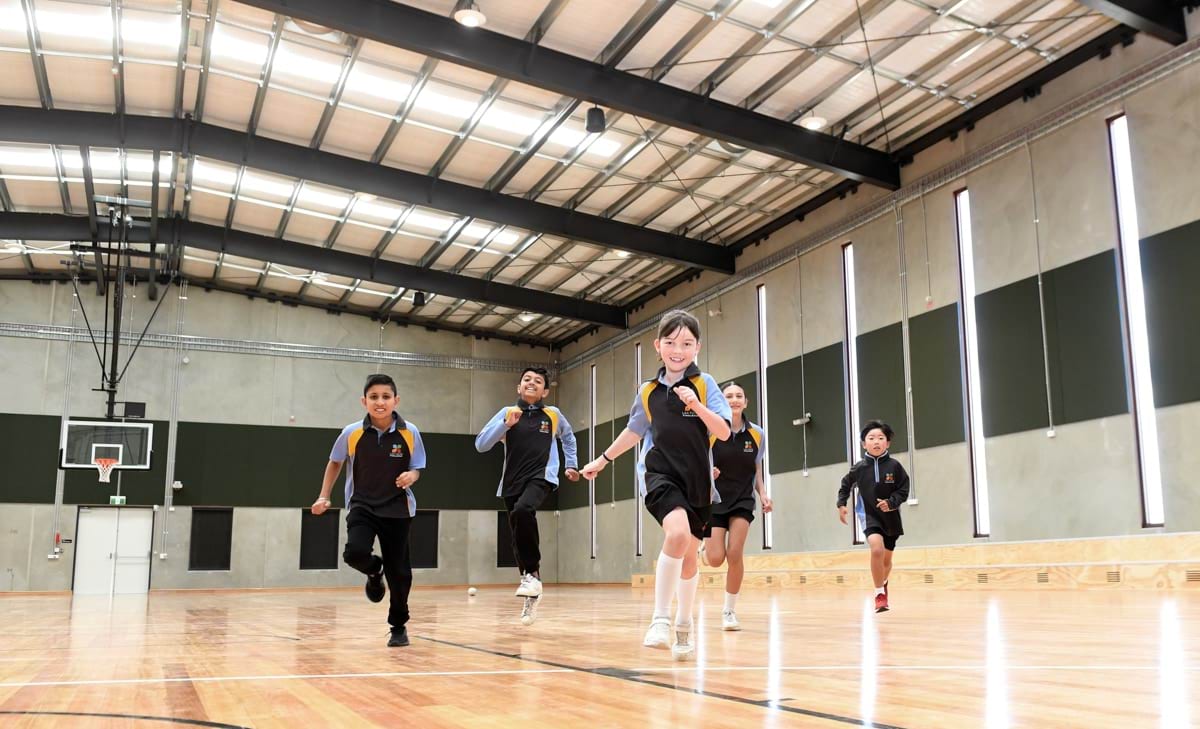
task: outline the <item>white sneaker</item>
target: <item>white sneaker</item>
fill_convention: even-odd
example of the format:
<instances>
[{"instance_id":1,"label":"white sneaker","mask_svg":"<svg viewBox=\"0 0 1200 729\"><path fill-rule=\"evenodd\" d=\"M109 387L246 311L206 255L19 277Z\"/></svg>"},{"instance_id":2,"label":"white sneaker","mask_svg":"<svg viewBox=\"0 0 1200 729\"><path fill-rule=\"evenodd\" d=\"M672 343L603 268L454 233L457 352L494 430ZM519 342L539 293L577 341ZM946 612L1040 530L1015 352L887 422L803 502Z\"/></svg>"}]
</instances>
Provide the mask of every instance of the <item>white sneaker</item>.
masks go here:
<instances>
[{"instance_id":1,"label":"white sneaker","mask_svg":"<svg viewBox=\"0 0 1200 729\"><path fill-rule=\"evenodd\" d=\"M675 641L671 648L672 656L675 661L685 661L694 658L695 648L692 636L692 625L675 625Z\"/></svg>"},{"instance_id":2,"label":"white sneaker","mask_svg":"<svg viewBox=\"0 0 1200 729\"><path fill-rule=\"evenodd\" d=\"M722 614L722 629L726 631L740 631L741 627L737 617L733 610L724 610Z\"/></svg>"},{"instance_id":3,"label":"white sneaker","mask_svg":"<svg viewBox=\"0 0 1200 729\"><path fill-rule=\"evenodd\" d=\"M523 625L527 626L531 625L536 621L539 598L533 597L526 597L524 603L521 614L520 620Z\"/></svg>"},{"instance_id":4,"label":"white sneaker","mask_svg":"<svg viewBox=\"0 0 1200 729\"><path fill-rule=\"evenodd\" d=\"M540 597L543 591L542 582L535 576L528 573L522 576L521 582L516 591L515 595L519 597Z\"/></svg>"},{"instance_id":5,"label":"white sneaker","mask_svg":"<svg viewBox=\"0 0 1200 729\"><path fill-rule=\"evenodd\" d=\"M645 634L642 646L654 648L666 648L670 646L670 621L666 618L654 618Z\"/></svg>"}]
</instances>

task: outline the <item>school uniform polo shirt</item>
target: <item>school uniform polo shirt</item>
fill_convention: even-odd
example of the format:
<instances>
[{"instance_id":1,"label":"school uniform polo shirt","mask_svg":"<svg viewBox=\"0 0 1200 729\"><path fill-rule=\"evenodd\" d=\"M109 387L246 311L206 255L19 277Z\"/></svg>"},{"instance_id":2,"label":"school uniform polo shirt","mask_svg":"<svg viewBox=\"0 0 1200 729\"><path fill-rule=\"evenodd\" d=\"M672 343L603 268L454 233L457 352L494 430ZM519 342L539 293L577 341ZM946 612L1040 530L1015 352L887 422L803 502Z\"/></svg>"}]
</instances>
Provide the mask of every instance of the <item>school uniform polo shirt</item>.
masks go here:
<instances>
[{"instance_id":1,"label":"school uniform polo shirt","mask_svg":"<svg viewBox=\"0 0 1200 729\"><path fill-rule=\"evenodd\" d=\"M504 465L496 496L502 497L519 496L530 481L537 479L544 480L557 489L560 461L555 439L560 440L564 451L566 468L578 469L576 440L568 421L558 408L544 405L542 401L531 404L519 398L514 406L503 408L490 419L476 439L476 447L479 452L486 452L500 442L504 443L505 450ZM509 429L505 424L507 415L515 409L522 413L520 420Z\"/></svg>"},{"instance_id":2,"label":"school uniform polo shirt","mask_svg":"<svg viewBox=\"0 0 1200 729\"><path fill-rule=\"evenodd\" d=\"M394 482L405 471L423 469L426 464L426 455L420 433L416 426L393 412L391 425L381 432L371 422L369 415L361 421L345 426L334 445L328 459L337 462L350 462L346 472L345 495L348 509L365 508L379 517L408 518L415 516L416 502L413 488L401 489Z\"/></svg>"}]
</instances>

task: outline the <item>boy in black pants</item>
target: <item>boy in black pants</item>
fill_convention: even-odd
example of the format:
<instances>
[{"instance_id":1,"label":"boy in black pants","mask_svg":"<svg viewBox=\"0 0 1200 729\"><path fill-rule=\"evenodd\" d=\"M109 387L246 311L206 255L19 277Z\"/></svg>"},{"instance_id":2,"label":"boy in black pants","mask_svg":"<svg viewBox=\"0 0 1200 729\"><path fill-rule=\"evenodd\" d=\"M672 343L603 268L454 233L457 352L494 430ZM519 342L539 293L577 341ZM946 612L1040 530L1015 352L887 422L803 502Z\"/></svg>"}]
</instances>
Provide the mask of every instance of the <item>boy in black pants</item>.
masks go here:
<instances>
[{"instance_id":1,"label":"boy in black pants","mask_svg":"<svg viewBox=\"0 0 1200 729\"><path fill-rule=\"evenodd\" d=\"M505 460L497 495L504 499L513 540L514 553L522 576L515 595L526 598L521 618L522 624L529 625L536 619L536 602L543 592L540 577L540 549L536 510L548 494L558 487L559 455L555 438L561 440L565 454L567 479L578 481L576 442L570 424L556 407L544 405L543 400L548 391L548 373L543 367L529 367L523 371L517 387L516 405L503 408L487 423L476 439L476 449L485 453L499 442L505 443Z\"/></svg>"},{"instance_id":2,"label":"boy in black pants","mask_svg":"<svg viewBox=\"0 0 1200 729\"><path fill-rule=\"evenodd\" d=\"M351 461L345 483L348 535L343 557L346 564L367 575L365 591L369 601L380 602L385 595L384 576L391 591L388 621L391 627L388 647L410 645L405 626L409 618L408 601L412 580L409 540L410 524L416 510L416 500L410 487L418 480L427 460L419 430L394 412L397 404L395 381L389 376L376 373L367 379L361 403L368 413L364 419L346 426L335 442L325 472L320 495L310 509L315 516L324 513L331 505L329 495L345 461ZM379 539L381 556L372 553L375 538Z\"/></svg>"},{"instance_id":3,"label":"boy in black pants","mask_svg":"<svg viewBox=\"0 0 1200 729\"><path fill-rule=\"evenodd\" d=\"M865 457L854 465L842 480L838 495L837 505L841 522L847 524L847 504L852 487L858 486L858 495L855 508L862 523L871 554L871 568L875 589L875 608L877 613L889 610L887 584L892 565L892 558L897 538L904 534L899 509L909 496L909 478L899 462L890 457L888 450L894 433L890 425L873 419L863 427L861 434Z\"/></svg>"}]
</instances>

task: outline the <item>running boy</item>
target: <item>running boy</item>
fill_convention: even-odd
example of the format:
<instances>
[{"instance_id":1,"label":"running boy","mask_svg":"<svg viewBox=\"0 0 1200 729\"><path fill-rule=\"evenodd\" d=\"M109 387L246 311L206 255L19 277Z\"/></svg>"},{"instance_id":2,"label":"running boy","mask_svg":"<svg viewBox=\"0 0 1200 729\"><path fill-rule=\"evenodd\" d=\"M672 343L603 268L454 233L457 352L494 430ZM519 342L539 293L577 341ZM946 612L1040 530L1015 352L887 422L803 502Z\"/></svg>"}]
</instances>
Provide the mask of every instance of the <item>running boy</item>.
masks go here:
<instances>
[{"instance_id":1,"label":"running boy","mask_svg":"<svg viewBox=\"0 0 1200 729\"><path fill-rule=\"evenodd\" d=\"M319 496L310 509L314 515L322 515L331 505L329 495L345 461L351 461L345 482L348 536L343 555L346 564L367 575L365 591L369 601L380 602L385 595L384 576L391 593L388 621L391 627L388 647L410 645L405 625L409 619L408 600L412 579L409 540L411 520L416 514L416 500L411 488L426 465L426 456L420 433L413 423L407 422L395 412L397 403L395 382L389 375L375 374L368 377L361 402L367 413L363 420L347 425L336 440L330 454ZM373 545L377 538L382 556L373 554Z\"/></svg>"},{"instance_id":2,"label":"running boy","mask_svg":"<svg viewBox=\"0 0 1200 729\"><path fill-rule=\"evenodd\" d=\"M543 590L540 574L540 544L536 510L551 491L558 488L559 454L555 438L561 441L565 455L567 479L578 481L576 440L568 421L557 408L542 403L548 391L548 372L542 367L527 367L522 373L517 389L517 404L502 409L487 423L476 439L475 446L483 454L502 441L505 448L504 466L496 496L503 498L512 535L513 549L522 576L515 595L526 598L521 618L523 624L530 625L536 618L536 604Z\"/></svg>"},{"instance_id":3,"label":"running boy","mask_svg":"<svg viewBox=\"0 0 1200 729\"><path fill-rule=\"evenodd\" d=\"M889 610L887 583L892 566L892 560L897 538L904 534L899 509L909 496L909 478L899 462L889 456L888 450L894 433L890 426L878 420L872 420L864 425L861 434L865 457L853 466L841 482L838 494L837 506L841 522L847 525L847 504L852 487L858 487L858 495L855 507L870 549L871 569L875 590L875 609L877 613Z\"/></svg>"},{"instance_id":4,"label":"running boy","mask_svg":"<svg viewBox=\"0 0 1200 729\"><path fill-rule=\"evenodd\" d=\"M640 486L647 509L664 528L665 538L656 569L654 614L642 645L649 647L670 647L676 661L694 657L692 608L698 584L697 549L709 521L716 492L713 477L709 434L723 441L730 437L730 410L714 379L694 364L700 349L701 330L697 318L682 310L673 310L663 316L654 345L663 364L656 378L643 384L633 402L627 426L600 456L585 466L581 475L592 481L606 465L645 438L639 470ZM674 644L670 643L669 610L673 594L678 597Z\"/></svg>"}]
</instances>

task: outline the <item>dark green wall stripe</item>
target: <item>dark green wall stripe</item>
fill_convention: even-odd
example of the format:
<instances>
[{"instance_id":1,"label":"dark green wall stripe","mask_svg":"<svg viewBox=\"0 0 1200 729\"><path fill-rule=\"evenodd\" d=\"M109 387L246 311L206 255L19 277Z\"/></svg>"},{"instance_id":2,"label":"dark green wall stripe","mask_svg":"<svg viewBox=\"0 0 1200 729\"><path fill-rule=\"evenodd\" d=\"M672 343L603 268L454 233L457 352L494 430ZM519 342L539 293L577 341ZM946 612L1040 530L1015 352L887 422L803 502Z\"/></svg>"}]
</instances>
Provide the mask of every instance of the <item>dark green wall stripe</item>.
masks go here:
<instances>
[{"instance_id":1,"label":"dark green wall stripe","mask_svg":"<svg viewBox=\"0 0 1200 729\"><path fill-rule=\"evenodd\" d=\"M910 318L910 352L912 360L913 414L917 448L925 448L961 442L965 440L962 382L962 367L960 351L959 306L955 303Z\"/></svg>"},{"instance_id":2,"label":"dark green wall stripe","mask_svg":"<svg viewBox=\"0 0 1200 729\"><path fill-rule=\"evenodd\" d=\"M1200 220L1142 240L1140 244L1155 403L1160 407L1200 401L1200 378L1197 374L1196 363L1200 361L1200 229Z\"/></svg>"},{"instance_id":3,"label":"dark green wall stripe","mask_svg":"<svg viewBox=\"0 0 1200 729\"><path fill-rule=\"evenodd\" d=\"M897 323L857 336L858 379L860 424L875 419L888 423L895 432L889 451L896 453L908 451L908 436L906 415L902 331L901 325Z\"/></svg>"},{"instance_id":4,"label":"dark green wall stripe","mask_svg":"<svg viewBox=\"0 0 1200 729\"><path fill-rule=\"evenodd\" d=\"M1128 393L1126 385L1126 366L1115 252L1108 251L1044 273L1044 286L1052 400L1055 423L1080 422L1128 412Z\"/></svg>"},{"instance_id":5,"label":"dark green wall stripe","mask_svg":"<svg viewBox=\"0 0 1200 729\"><path fill-rule=\"evenodd\" d=\"M1032 276L976 297L976 320L981 371L980 383L985 437L1048 427L1048 421L1037 281Z\"/></svg>"},{"instance_id":6,"label":"dark green wall stripe","mask_svg":"<svg viewBox=\"0 0 1200 729\"><path fill-rule=\"evenodd\" d=\"M769 421L766 425L770 440L771 473L780 473L801 470L804 464L803 436L800 428L791 423L806 412L812 413L812 421L807 427L807 461L809 468L846 461L845 390L843 376L843 346L840 342L803 355L803 368L800 356L767 367L768 390L770 394ZM804 381L804 398L801 389L802 376Z\"/></svg>"}]
</instances>

